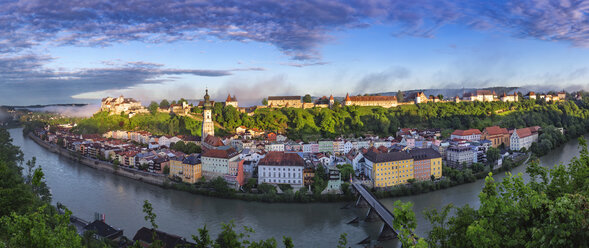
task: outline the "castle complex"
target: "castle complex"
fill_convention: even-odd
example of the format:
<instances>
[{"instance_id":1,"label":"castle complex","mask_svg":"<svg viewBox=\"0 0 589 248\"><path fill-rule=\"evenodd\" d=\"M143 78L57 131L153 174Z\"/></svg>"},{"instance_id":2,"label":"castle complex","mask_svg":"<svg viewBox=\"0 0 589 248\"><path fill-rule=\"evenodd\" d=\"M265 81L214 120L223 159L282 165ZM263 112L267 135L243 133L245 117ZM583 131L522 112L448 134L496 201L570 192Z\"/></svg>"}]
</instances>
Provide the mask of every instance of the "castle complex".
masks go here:
<instances>
[{"instance_id":1,"label":"castle complex","mask_svg":"<svg viewBox=\"0 0 589 248\"><path fill-rule=\"evenodd\" d=\"M124 98L121 94L121 96L117 98L109 97L103 98L101 102L101 106L100 111L110 112L108 113L112 115L124 113L124 114L139 113L144 113L148 111L142 106L140 101L135 100L132 98Z\"/></svg>"},{"instance_id":2,"label":"castle complex","mask_svg":"<svg viewBox=\"0 0 589 248\"><path fill-rule=\"evenodd\" d=\"M234 108L238 108L238 102L235 95L232 97L229 93L225 103L225 106L233 106Z\"/></svg>"},{"instance_id":3,"label":"castle complex","mask_svg":"<svg viewBox=\"0 0 589 248\"><path fill-rule=\"evenodd\" d=\"M385 108L396 107L397 105L397 100L396 96L350 96L347 94L345 99L343 103L344 106L350 106L354 105L359 106L380 106Z\"/></svg>"}]
</instances>

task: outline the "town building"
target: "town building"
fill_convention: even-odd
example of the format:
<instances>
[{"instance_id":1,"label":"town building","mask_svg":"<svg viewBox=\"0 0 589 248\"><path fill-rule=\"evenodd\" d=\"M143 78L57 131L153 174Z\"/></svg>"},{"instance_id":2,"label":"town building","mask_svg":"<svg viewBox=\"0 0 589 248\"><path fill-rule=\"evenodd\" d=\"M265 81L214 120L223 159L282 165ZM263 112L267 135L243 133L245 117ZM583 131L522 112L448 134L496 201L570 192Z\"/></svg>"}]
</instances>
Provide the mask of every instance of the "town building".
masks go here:
<instances>
[{"instance_id":1,"label":"town building","mask_svg":"<svg viewBox=\"0 0 589 248\"><path fill-rule=\"evenodd\" d=\"M228 106L233 106L234 108L238 108L238 102L235 95L232 97L229 93L225 103L225 107Z\"/></svg>"},{"instance_id":2,"label":"town building","mask_svg":"<svg viewBox=\"0 0 589 248\"><path fill-rule=\"evenodd\" d=\"M510 149L514 151L518 151L523 148L529 149L532 143L538 141L538 134L537 130L540 128L534 127L526 127L528 128L515 129L510 138Z\"/></svg>"},{"instance_id":3,"label":"town building","mask_svg":"<svg viewBox=\"0 0 589 248\"><path fill-rule=\"evenodd\" d=\"M350 96L347 93L342 106L378 106L386 108L395 107L397 106L397 100L396 96Z\"/></svg>"},{"instance_id":4,"label":"town building","mask_svg":"<svg viewBox=\"0 0 589 248\"><path fill-rule=\"evenodd\" d=\"M309 186L313 184L315 175L315 169L310 167L308 168L304 168L303 170L304 186Z\"/></svg>"},{"instance_id":5,"label":"town building","mask_svg":"<svg viewBox=\"0 0 589 248\"><path fill-rule=\"evenodd\" d=\"M409 153L405 152L399 152L381 153L370 150L364 155L365 161L365 166L371 170L369 177L372 179L373 187L381 188L382 187L388 187L407 183L407 180L414 178L413 165L413 159Z\"/></svg>"},{"instance_id":6,"label":"town building","mask_svg":"<svg viewBox=\"0 0 589 248\"><path fill-rule=\"evenodd\" d=\"M208 180L213 179L217 177L223 177L229 174L229 163L239 161L239 154L236 150L232 148L226 149L212 149L208 150L202 154L201 158L202 164L202 175Z\"/></svg>"},{"instance_id":7,"label":"town building","mask_svg":"<svg viewBox=\"0 0 589 248\"><path fill-rule=\"evenodd\" d=\"M491 146L496 148L502 145L503 143L507 147L509 147L510 141L510 135L509 131L505 128L502 128L498 126L490 126L492 127L487 127L483 130L481 138L484 140L488 140L492 142Z\"/></svg>"},{"instance_id":8,"label":"town building","mask_svg":"<svg viewBox=\"0 0 589 248\"><path fill-rule=\"evenodd\" d=\"M100 111L109 112L110 115L117 114L122 114L120 113L128 114L132 112L139 113L144 113L149 112L142 106L141 102L136 100L132 98L124 98L121 94L121 96L117 98L109 97L103 98L101 102L101 106Z\"/></svg>"},{"instance_id":9,"label":"town building","mask_svg":"<svg viewBox=\"0 0 589 248\"><path fill-rule=\"evenodd\" d=\"M415 92L417 93L413 93L406 98L407 100L412 101L416 104L425 103L427 103L429 100L427 96L426 96L424 92Z\"/></svg>"},{"instance_id":10,"label":"town building","mask_svg":"<svg viewBox=\"0 0 589 248\"><path fill-rule=\"evenodd\" d=\"M191 106L185 101L180 102L182 103L174 104L170 105L169 111L172 113L179 115L185 115L189 114L191 110Z\"/></svg>"},{"instance_id":11,"label":"town building","mask_svg":"<svg viewBox=\"0 0 589 248\"><path fill-rule=\"evenodd\" d=\"M210 101L210 97L208 93L208 88L204 97L203 112L202 134L201 136L203 140L209 135L214 136L214 124L212 120L212 105Z\"/></svg>"},{"instance_id":12,"label":"town building","mask_svg":"<svg viewBox=\"0 0 589 248\"><path fill-rule=\"evenodd\" d=\"M341 187L342 183L340 170L335 167L333 167L328 169L328 183L326 187L322 193L341 193Z\"/></svg>"},{"instance_id":13,"label":"town building","mask_svg":"<svg viewBox=\"0 0 589 248\"><path fill-rule=\"evenodd\" d=\"M455 168L462 168L463 165L470 165L477 162L477 150L474 149L467 144L460 144L458 145L452 145L446 149L446 160L449 166Z\"/></svg>"},{"instance_id":14,"label":"town building","mask_svg":"<svg viewBox=\"0 0 589 248\"><path fill-rule=\"evenodd\" d=\"M303 170L305 163L303 159L296 153L272 152L268 152L264 158L262 158L258 164L258 183L260 184L265 183L277 185L278 184L288 184L296 189L301 188L304 184Z\"/></svg>"},{"instance_id":15,"label":"town building","mask_svg":"<svg viewBox=\"0 0 589 248\"><path fill-rule=\"evenodd\" d=\"M526 94L525 98L532 100L536 100L537 97L536 96L535 92L531 91L529 92L527 93L529 94Z\"/></svg>"},{"instance_id":16,"label":"town building","mask_svg":"<svg viewBox=\"0 0 589 248\"><path fill-rule=\"evenodd\" d=\"M519 97L515 91L513 94L514 95L508 95L505 93L502 95L500 100L503 102L517 102Z\"/></svg>"},{"instance_id":17,"label":"town building","mask_svg":"<svg viewBox=\"0 0 589 248\"><path fill-rule=\"evenodd\" d=\"M424 148L422 149L419 148L408 151L413 159L413 166L414 178L418 180L431 180L432 175L436 179L441 178L442 174L442 157L440 153L431 148Z\"/></svg>"},{"instance_id":18,"label":"town building","mask_svg":"<svg viewBox=\"0 0 589 248\"><path fill-rule=\"evenodd\" d=\"M302 106L301 96L269 96L267 100L268 104L269 107L274 108L290 107L297 108L301 108Z\"/></svg>"},{"instance_id":19,"label":"town building","mask_svg":"<svg viewBox=\"0 0 589 248\"><path fill-rule=\"evenodd\" d=\"M143 227L137 231L132 240L136 242L142 247L149 247L154 243L154 239L160 242L161 247L192 247L196 246L195 244L188 242L185 238L158 230L145 227Z\"/></svg>"},{"instance_id":20,"label":"town building","mask_svg":"<svg viewBox=\"0 0 589 248\"><path fill-rule=\"evenodd\" d=\"M200 157L196 154L191 154L193 155L186 156L183 158L182 163L182 168L181 175L182 181L186 183L193 184L197 182L202 176L202 166Z\"/></svg>"},{"instance_id":21,"label":"town building","mask_svg":"<svg viewBox=\"0 0 589 248\"><path fill-rule=\"evenodd\" d=\"M473 141L478 141L482 138L481 137L482 134L480 130L476 129L461 130L457 129L459 130L456 130L452 133L450 138L453 139L457 139Z\"/></svg>"},{"instance_id":22,"label":"town building","mask_svg":"<svg viewBox=\"0 0 589 248\"><path fill-rule=\"evenodd\" d=\"M323 153L332 153L334 152L333 147L333 141L329 140L321 140L323 141L318 141L318 152Z\"/></svg>"},{"instance_id":23,"label":"town building","mask_svg":"<svg viewBox=\"0 0 589 248\"><path fill-rule=\"evenodd\" d=\"M466 101L473 101L490 102L494 101L497 97L495 92L494 91L486 90L476 90L475 93L465 93L463 96L463 100Z\"/></svg>"}]
</instances>

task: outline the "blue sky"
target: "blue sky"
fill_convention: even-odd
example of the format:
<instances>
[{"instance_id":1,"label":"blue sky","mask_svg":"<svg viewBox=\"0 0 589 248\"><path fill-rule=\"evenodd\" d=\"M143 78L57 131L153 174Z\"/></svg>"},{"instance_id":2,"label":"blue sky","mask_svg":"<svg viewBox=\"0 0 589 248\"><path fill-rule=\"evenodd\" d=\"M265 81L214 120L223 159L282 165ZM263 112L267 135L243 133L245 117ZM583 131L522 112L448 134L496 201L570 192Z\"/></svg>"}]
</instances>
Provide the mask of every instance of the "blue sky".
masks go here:
<instances>
[{"instance_id":1,"label":"blue sky","mask_svg":"<svg viewBox=\"0 0 589 248\"><path fill-rule=\"evenodd\" d=\"M240 101L248 104L257 103L266 95L302 94L343 96L347 93L356 94L414 89L501 86L517 86L576 90L589 87L589 3L581 1L381 1L198 1L127 1L123 2L99 1L0 1L0 105L13 105L76 102L92 102L103 97L123 94L146 101L159 99L200 98L207 86L215 99L223 100L228 93L235 94Z\"/></svg>"}]
</instances>

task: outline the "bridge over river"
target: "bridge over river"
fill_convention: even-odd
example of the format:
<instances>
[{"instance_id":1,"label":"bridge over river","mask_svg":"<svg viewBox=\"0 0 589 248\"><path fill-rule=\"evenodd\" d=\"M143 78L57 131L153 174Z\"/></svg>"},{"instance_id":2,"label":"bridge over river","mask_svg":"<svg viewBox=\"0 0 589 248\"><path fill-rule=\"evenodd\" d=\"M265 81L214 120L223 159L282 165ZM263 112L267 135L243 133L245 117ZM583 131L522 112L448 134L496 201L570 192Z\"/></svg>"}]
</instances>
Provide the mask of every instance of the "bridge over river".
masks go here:
<instances>
[{"instance_id":1,"label":"bridge over river","mask_svg":"<svg viewBox=\"0 0 589 248\"><path fill-rule=\"evenodd\" d=\"M368 190L365 187L361 182L356 181L351 183L357 193L358 197L356 203L356 207L369 207L369 210L366 216L365 221L369 222L378 220L380 219L383 223L380 233L378 237L378 241L382 241L397 238L398 234L397 230L395 230L393 223L395 218L393 214ZM369 242L369 238L368 238L359 243ZM357 218L351 222L358 222L359 218ZM412 236L415 243L415 236L412 232Z\"/></svg>"}]
</instances>

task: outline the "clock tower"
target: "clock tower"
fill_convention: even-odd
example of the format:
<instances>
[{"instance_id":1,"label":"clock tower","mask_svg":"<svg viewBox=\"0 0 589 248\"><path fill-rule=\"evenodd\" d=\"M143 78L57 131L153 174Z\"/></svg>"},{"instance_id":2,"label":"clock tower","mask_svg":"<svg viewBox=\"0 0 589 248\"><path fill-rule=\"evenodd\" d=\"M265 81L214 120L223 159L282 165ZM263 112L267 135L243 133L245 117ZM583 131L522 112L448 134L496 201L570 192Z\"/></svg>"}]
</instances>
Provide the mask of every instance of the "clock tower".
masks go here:
<instances>
[{"instance_id":1,"label":"clock tower","mask_svg":"<svg viewBox=\"0 0 589 248\"><path fill-rule=\"evenodd\" d=\"M204 97L203 112L202 134L201 139L203 142L207 135L211 135L214 136L214 124L212 120L212 105L210 101L210 97L208 94L208 88Z\"/></svg>"}]
</instances>

